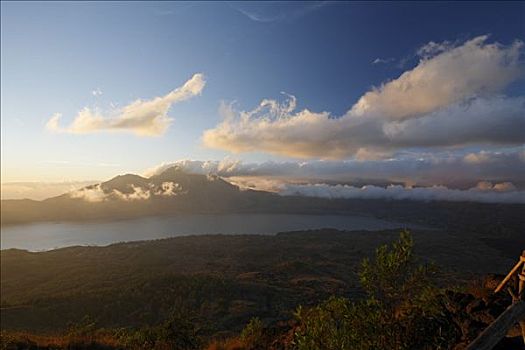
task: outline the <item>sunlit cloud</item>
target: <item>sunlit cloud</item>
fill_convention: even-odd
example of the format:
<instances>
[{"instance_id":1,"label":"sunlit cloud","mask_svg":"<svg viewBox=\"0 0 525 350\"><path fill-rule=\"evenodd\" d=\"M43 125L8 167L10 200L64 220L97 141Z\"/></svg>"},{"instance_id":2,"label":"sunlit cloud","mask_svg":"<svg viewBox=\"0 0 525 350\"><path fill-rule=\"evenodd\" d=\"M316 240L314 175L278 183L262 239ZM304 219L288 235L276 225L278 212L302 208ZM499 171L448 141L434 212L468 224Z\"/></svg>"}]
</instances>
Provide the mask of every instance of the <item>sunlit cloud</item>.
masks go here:
<instances>
[{"instance_id":1,"label":"sunlit cloud","mask_svg":"<svg viewBox=\"0 0 525 350\"><path fill-rule=\"evenodd\" d=\"M404 119L432 112L438 109L460 101L466 98L498 92L510 83L523 75L523 63L520 59L523 52L523 41L516 41L508 47L497 43L487 44L487 36L480 36L453 48L447 43L438 44L432 43L425 45L420 51L424 55L414 69L405 72L399 77L380 86L364 94L352 108L349 113L352 115L363 116L379 115L388 119Z\"/></svg>"},{"instance_id":2,"label":"sunlit cloud","mask_svg":"<svg viewBox=\"0 0 525 350\"><path fill-rule=\"evenodd\" d=\"M384 199L429 201L464 201L488 203L525 203L525 164L524 149L514 149L505 151L482 151L463 154L406 155L393 159L377 161L337 161L279 162L247 163L232 159L217 161L182 160L157 166L146 171L144 176L152 176L158 174L171 167L176 166L189 173L200 174L216 174L243 188L272 191L284 196L294 195L325 198Z\"/></svg>"},{"instance_id":3,"label":"sunlit cloud","mask_svg":"<svg viewBox=\"0 0 525 350\"><path fill-rule=\"evenodd\" d=\"M325 184L303 185L286 185L280 194L285 196L294 195L313 197L337 199L341 198L348 199L384 199L407 200L432 201L476 202L489 203L525 203L525 191L516 191L512 183L501 183L493 185L494 184L486 182L475 187L465 190L450 189L444 186L420 187L406 187L399 185L390 185L386 187L382 187L370 185L369 186L357 187L346 185L329 185Z\"/></svg>"},{"instance_id":4,"label":"sunlit cloud","mask_svg":"<svg viewBox=\"0 0 525 350\"><path fill-rule=\"evenodd\" d=\"M141 186L129 185L129 191L123 192L116 189L106 189L103 184L98 184L78 189L68 193L69 197L75 199L80 199L89 202L95 203L110 200L133 201L140 201L147 200L154 197L172 197L184 193L182 186L180 184L172 182L164 182L159 185L149 184L146 186Z\"/></svg>"},{"instance_id":5,"label":"sunlit cloud","mask_svg":"<svg viewBox=\"0 0 525 350\"><path fill-rule=\"evenodd\" d=\"M167 113L172 105L190 98L201 94L206 83L203 74L196 74L180 87L161 97L157 97L149 100L137 100L124 107L112 110L107 116L96 110L86 107L81 110L70 125L66 127L60 126L60 120L63 116L59 113L54 114L48 121L46 125L46 129L53 132L61 132L77 134L93 133L103 131L112 131L127 132L142 136L158 136L164 134L172 122L172 118L168 117Z\"/></svg>"},{"instance_id":6,"label":"sunlit cloud","mask_svg":"<svg viewBox=\"0 0 525 350\"><path fill-rule=\"evenodd\" d=\"M307 109L295 112L296 98L290 95L283 103L267 99L252 111L238 111L234 105L223 105L220 110L224 120L214 128L205 131L201 138L206 146L236 153L247 152L262 152L300 158L338 159L351 158L368 159L387 158L395 151L416 147L455 147L475 145L522 145L525 141L525 96L507 97L501 93L512 82L523 77L523 42L517 40L507 46L497 43L487 43L487 36L481 36L460 44L442 43L429 43L419 50L420 60L417 66L396 78L366 92L344 116L336 117L327 112L314 112Z\"/></svg>"},{"instance_id":7,"label":"sunlit cloud","mask_svg":"<svg viewBox=\"0 0 525 350\"><path fill-rule=\"evenodd\" d=\"M525 187L525 147L511 149L485 150L474 152L416 153L401 153L387 160L355 160L327 161L317 160L301 162L294 161L251 163L229 158L218 161L181 160L161 164L145 171L142 175L147 178L157 175L174 166L189 174L211 175L208 179L215 179L217 175L240 187L261 190L266 190L286 195L312 196L330 198L380 198L426 200L439 200L518 203L522 203ZM110 200L133 201L143 201L156 198L171 197L187 193L180 184L168 181L158 184L146 182L141 185L130 184L127 188L118 190L101 184L79 188L69 192L69 197L90 202L101 202Z\"/></svg>"},{"instance_id":8,"label":"sunlit cloud","mask_svg":"<svg viewBox=\"0 0 525 350\"><path fill-rule=\"evenodd\" d=\"M489 152L481 151L482 152L474 153L470 153L465 156L464 159L465 162L473 164L481 164L490 162L494 159L493 158Z\"/></svg>"},{"instance_id":9,"label":"sunlit cloud","mask_svg":"<svg viewBox=\"0 0 525 350\"><path fill-rule=\"evenodd\" d=\"M214 174L233 180L238 183L255 183L265 185L260 189L276 188L279 183L307 183L324 182L351 183L367 181L369 185L375 181L429 186L436 185L459 186L471 186L480 181L511 182L524 185L525 173L525 149L521 148L496 151L483 151L464 153L430 153L399 154L394 158L383 160L347 160L325 161L321 160L301 161L270 161L258 163L245 162L230 158L218 161L181 160L161 164L145 171L143 175L147 177L157 174L171 167L176 166L189 173L200 174Z\"/></svg>"},{"instance_id":10,"label":"sunlit cloud","mask_svg":"<svg viewBox=\"0 0 525 350\"><path fill-rule=\"evenodd\" d=\"M105 200L106 196L100 184L93 185L70 192L69 196L74 199L80 199L84 200L88 202L100 202Z\"/></svg>"}]
</instances>

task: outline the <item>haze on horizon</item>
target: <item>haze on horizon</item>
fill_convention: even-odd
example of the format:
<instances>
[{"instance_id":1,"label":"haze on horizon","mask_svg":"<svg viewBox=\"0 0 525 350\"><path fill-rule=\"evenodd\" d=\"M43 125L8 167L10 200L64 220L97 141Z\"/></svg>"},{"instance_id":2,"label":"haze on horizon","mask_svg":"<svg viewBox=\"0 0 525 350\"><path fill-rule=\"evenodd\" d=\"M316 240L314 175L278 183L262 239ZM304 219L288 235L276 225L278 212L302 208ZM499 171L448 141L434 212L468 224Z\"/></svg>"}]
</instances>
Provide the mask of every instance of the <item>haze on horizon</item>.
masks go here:
<instances>
[{"instance_id":1,"label":"haze on horizon","mask_svg":"<svg viewBox=\"0 0 525 350\"><path fill-rule=\"evenodd\" d=\"M450 190L492 192L521 197L525 188L525 58L524 3L516 2L423 3L355 3L321 2L263 3L182 3L160 2L106 3L32 3L2 2L1 80L2 198L44 199L127 173L150 175L174 165L197 174L214 173L242 186L288 193L323 196L351 196L353 188L338 187L336 194L333 185L362 185L445 186L444 199L452 196Z\"/></svg>"}]
</instances>

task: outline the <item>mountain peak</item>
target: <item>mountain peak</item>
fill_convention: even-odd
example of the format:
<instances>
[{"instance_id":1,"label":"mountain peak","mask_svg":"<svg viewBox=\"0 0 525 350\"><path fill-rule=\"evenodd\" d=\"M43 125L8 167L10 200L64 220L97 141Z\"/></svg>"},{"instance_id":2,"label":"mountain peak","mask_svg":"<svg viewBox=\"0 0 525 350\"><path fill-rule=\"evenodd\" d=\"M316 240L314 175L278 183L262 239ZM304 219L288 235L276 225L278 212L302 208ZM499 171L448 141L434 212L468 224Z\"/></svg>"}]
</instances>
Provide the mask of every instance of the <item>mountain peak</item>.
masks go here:
<instances>
[{"instance_id":1,"label":"mountain peak","mask_svg":"<svg viewBox=\"0 0 525 350\"><path fill-rule=\"evenodd\" d=\"M102 188L103 188L109 191L113 190L117 190L121 192L126 192L130 191L130 186L138 186L143 187L149 180L145 178L138 175L132 174L126 174L124 175L119 175L101 184Z\"/></svg>"},{"instance_id":2,"label":"mountain peak","mask_svg":"<svg viewBox=\"0 0 525 350\"><path fill-rule=\"evenodd\" d=\"M157 174L152 176L153 177L157 176L161 176L163 177L172 174L187 174L189 175L182 167L178 165L175 165L168 168Z\"/></svg>"}]
</instances>

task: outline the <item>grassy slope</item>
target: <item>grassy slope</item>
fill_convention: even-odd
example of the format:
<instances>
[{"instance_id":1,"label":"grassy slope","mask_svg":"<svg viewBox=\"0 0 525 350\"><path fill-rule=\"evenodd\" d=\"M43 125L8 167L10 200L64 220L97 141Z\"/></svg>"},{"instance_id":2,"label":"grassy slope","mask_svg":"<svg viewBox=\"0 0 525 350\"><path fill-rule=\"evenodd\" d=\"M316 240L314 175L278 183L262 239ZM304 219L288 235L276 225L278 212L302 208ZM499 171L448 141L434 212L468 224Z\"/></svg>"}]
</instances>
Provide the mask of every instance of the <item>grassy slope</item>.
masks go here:
<instances>
[{"instance_id":1,"label":"grassy slope","mask_svg":"<svg viewBox=\"0 0 525 350\"><path fill-rule=\"evenodd\" d=\"M397 231L371 232L344 232L329 230L314 231L280 234L276 236L191 236L155 241L117 244L106 247L74 247L39 253L11 250L1 252L1 284L2 328L41 331L59 330L89 314L102 327L139 326L161 322L173 311L183 309L193 313L210 332L237 331L254 315L269 320L287 317L297 304L315 304L332 294L350 296L358 294L356 273L358 264L364 256L370 256L378 245L397 238ZM515 247L503 252L468 234L460 236L437 231L414 232L418 254L435 261L458 277L476 273L505 272L514 260L504 256L512 256Z\"/></svg>"}]
</instances>

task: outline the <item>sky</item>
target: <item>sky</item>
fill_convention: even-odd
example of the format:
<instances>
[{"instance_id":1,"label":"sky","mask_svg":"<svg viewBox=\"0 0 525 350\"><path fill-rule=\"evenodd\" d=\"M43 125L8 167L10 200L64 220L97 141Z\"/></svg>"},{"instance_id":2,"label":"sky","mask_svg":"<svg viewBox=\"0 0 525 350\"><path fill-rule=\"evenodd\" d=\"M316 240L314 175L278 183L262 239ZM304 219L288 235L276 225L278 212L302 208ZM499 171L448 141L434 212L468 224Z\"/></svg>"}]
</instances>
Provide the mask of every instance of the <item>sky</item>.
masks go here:
<instances>
[{"instance_id":1,"label":"sky","mask_svg":"<svg viewBox=\"0 0 525 350\"><path fill-rule=\"evenodd\" d=\"M345 181L351 178L383 180L439 185L465 181L511 182L519 188L525 180L525 85L524 74L525 4L521 2L303 2L1 2L1 182L79 183L108 179L120 173L143 173L175 163L221 172L228 176L281 177Z\"/></svg>"}]
</instances>

